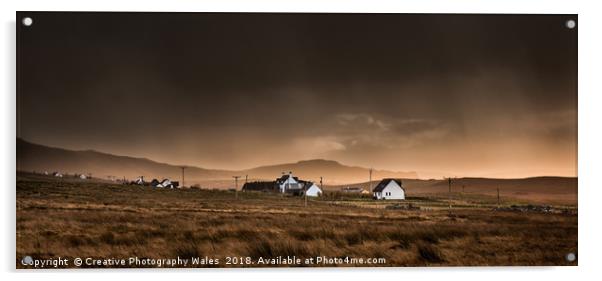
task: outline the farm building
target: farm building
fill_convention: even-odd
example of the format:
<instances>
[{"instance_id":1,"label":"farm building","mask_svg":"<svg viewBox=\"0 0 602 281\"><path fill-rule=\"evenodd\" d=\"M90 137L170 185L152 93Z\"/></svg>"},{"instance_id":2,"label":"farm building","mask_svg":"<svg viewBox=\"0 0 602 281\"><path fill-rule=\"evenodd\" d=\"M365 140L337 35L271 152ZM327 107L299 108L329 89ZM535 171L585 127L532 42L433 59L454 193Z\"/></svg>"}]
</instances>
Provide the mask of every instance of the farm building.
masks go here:
<instances>
[{"instance_id":1,"label":"farm building","mask_svg":"<svg viewBox=\"0 0 602 281\"><path fill-rule=\"evenodd\" d=\"M177 181L172 181L168 179L163 179L157 187L168 188L178 188L179 186L179 182Z\"/></svg>"},{"instance_id":2,"label":"farm building","mask_svg":"<svg viewBox=\"0 0 602 281\"><path fill-rule=\"evenodd\" d=\"M312 182L306 182L304 185L305 192L306 196L313 197L317 197L322 195L322 191L321 188L314 183Z\"/></svg>"},{"instance_id":3,"label":"farm building","mask_svg":"<svg viewBox=\"0 0 602 281\"><path fill-rule=\"evenodd\" d=\"M341 189L341 192L345 193L362 194L370 194L370 192L369 191L364 189L360 187L346 187Z\"/></svg>"},{"instance_id":4,"label":"farm building","mask_svg":"<svg viewBox=\"0 0 602 281\"><path fill-rule=\"evenodd\" d=\"M178 188L179 186L179 182L177 181L170 181L172 180L166 178L161 181L154 179L150 182L145 182L143 176L139 177L133 181L129 182L129 184L134 185L141 185L154 187L159 188ZM125 183L125 178L124 181Z\"/></svg>"},{"instance_id":5,"label":"farm building","mask_svg":"<svg viewBox=\"0 0 602 281\"><path fill-rule=\"evenodd\" d=\"M278 186L277 186L275 181L257 181L253 182L249 182L244 184L242 188L243 191L258 191L271 192L275 192L279 191Z\"/></svg>"},{"instance_id":6,"label":"farm building","mask_svg":"<svg viewBox=\"0 0 602 281\"><path fill-rule=\"evenodd\" d=\"M58 172L54 172L52 175L56 177L61 177L62 179L63 175L62 174Z\"/></svg>"},{"instance_id":7,"label":"farm building","mask_svg":"<svg viewBox=\"0 0 602 281\"><path fill-rule=\"evenodd\" d=\"M292 193L301 192L303 187L303 186L299 181L298 177L293 177L291 172L288 172L290 173L284 175L276 180L276 183L279 187L280 192L283 193Z\"/></svg>"},{"instance_id":8,"label":"farm building","mask_svg":"<svg viewBox=\"0 0 602 281\"><path fill-rule=\"evenodd\" d=\"M307 196L320 196L322 193L322 189L312 182L304 181L292 176L292 173L289 173L282 176L274 181L263 181L249 182L244 184L242 188L243 191L256 191L273 192L286 193L296 195L302 195L307 192Z\"/></svg>"},{"instance_id":9,"label":"farm building","mask_svg":"<svg viewBox=\"0 0 602 281\"><path fill-rule=\"evenodd\" d=\"M78 177L81 179L87 179L87 176L83 174L80 174Z\"/></svg>"},{"instance_id":10,"label":"farm building","mask_svg":"<svg viewBox=\"0 0 602 281\"><path fill-rule=\"evenodd\" d=\"M143 177L141 176L135 180L130 182L130 184L137 185L145 185L145 182Z\"/></svg>"},{"instance_id":11,"label":"farm building","mask_svg":"<svg viewBox=\"0 0 602 281\"><path fill-rule=\"evenodd\" d=\"M176 181L172 181L168 179L164 179L161 181L156 180L158 179L153 179L150 184L150 186L158 188L176 188L179 186L179 182Z\"/></svg>"},{"instance_id":12,"label":"farm building","mask_svg":"<svg viewBox=\"0 0 602 281\"><path fill-rule=\"evenodd\" d=\"M405 190L400 179L383 179L373 190L373 195L374 199L381 200L389 200L393 199L400 200L405 200Z\"/></svg>"}]
</instances>

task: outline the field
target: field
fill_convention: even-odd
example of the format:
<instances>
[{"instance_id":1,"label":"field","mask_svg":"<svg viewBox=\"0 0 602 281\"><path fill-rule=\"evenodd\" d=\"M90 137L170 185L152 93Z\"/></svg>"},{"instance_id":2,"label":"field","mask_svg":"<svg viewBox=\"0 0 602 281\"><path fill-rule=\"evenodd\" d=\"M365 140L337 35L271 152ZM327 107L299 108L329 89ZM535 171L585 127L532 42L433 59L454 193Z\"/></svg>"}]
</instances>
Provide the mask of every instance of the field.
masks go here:
<instances>
[{"instance_id":1,"label":"field","mask_svg":"<svg viewBox=\"0 0 602 281\"><path fill-rule=\"evenodd\" d=\"M266 193L192 189L158 190L147 187L55 178L19 173L17 177L17 231L16 268L28 268L21 263L21 257L30 256L35 259L62 258L127 258L132 257L160 259L179 257L185 259L197 257L218 260L217 264L201 264L193 267L287 266L272 258L294 256L303 259L314 257L353 259L356 263L337 263L337 259L319 264L303 264L294 266L450 266L523 265L578 265L565 259L567 253L577 253L577 212L574 204L556 205L553 212L509 211L494 210L498 199L490 194L452 193L453 208L449 210L446 195L415 196L409 193L409 200L401 202L377 202L372 199L333 193L305 202L302 198ZM501 208L526 202L504 198ZM260 257L267 260L267 264L259 264ZM360 258L372 262L358 264Z\"/></svg>"}]
</instances>

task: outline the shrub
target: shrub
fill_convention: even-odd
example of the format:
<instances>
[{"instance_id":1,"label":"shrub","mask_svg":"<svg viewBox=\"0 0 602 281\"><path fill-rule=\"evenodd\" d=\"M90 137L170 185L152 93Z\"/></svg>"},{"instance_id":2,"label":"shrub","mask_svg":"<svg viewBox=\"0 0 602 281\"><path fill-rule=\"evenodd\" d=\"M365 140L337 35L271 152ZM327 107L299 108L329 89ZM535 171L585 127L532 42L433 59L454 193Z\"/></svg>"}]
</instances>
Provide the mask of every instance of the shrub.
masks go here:
<instances>
[{"instance_id":1,"label":"shrub","mask_svg":"<svg viewBox=\"0 0 602 281\"><path fill-rule=\"evenodd\" d=\"M107 231L100 235L99 240L104 243L111 245L124 245L129 246L137 244L144 244L147 242L146 241L144 237L136 236L128 236L124 235L116 237L112 232Z\"/></svg>"},{"instance_id":2,"label":"shrub","mask_svg":"<svg viewBox=\"0 0 602 281\"><path fill-rule=\"evenodd\" d=\"M265 239L261 239L253 243L249 243L247 248L248 256L256 259L260 257L266 258L283 257L289 256L306 257L316 256L316 250L310 248L304 243L298 243L290 240L284 241L272 241Z\"/></svg>"},{"instance_id":3,"label":"shrub","mask_svg":"<svg viewBox=\"0 0 602 281\"><path fill-rule=\"evenodd\" d=\"M309 232L295 229L287 231L289 232L287 233L298 240L305 241L309 241L314 239L314 236L310 233Z\"/></svg>"},{"instance_id":4,"label":"shrub","mask_svg":"<svg viewBox=\"0 0 602 281\"><path fill-rule=\"evenodd\" d=\"M421 244L418 244L418 250L419 256L420 258L428 263L440 263L444 261L439 252L435 247L430 244L423 243L419 243Z\"/></svg>"},{"instance_id":5,"label":"shrub","mask_svg":"<svg viewBox=\"0 0 602 281\"><path fill-rule=\"evenodd\" d=\"M193 242L178 241L174 250L174 255L184 259L189 259L202 256L201 252L199 251L197 243Z\"/></svg>"},{"instance_id":6,"label":"shrub","mask_svg":"<svg viewBox=\"0 0 602 281\"><path fill-rule=\"evenodd\" d=\"M359 232L351 232L347 233L343 236L348 245L354 245L358 244L363 243L363 237L361 233Z\"/></svg>"},{"instance_id":7,"label":"shrub","mask_svg":"<svg viewBox=\"0 0 602 281\"><path fill-rule=\"evenodd\" d=\"M432 231L426 231L419 234L420 239L426 242L435 244L438 243L440 238L445 238L443 237L438 237L440 236L436 233Z\"/></svg>"},{"instance_id":8,"label":"shrub","mask_svg":"<svg viewBox=\"0 0 602 281\"><path fill-rule=\"evenodd\" d=\"M112 245L116 244L115 237L113 233L111 232L104 232L100 237L100 241L101 241L107 244Z\"/></svg>"},{"instance_id":9,"label":"shrub","mask_svg":"<svg viewBox=\"0 0 602 281\"><path fill-rule=\"evenodd\" d=\"M85 244L86 241L83 239L77 236L73 235L69 235L68 237L67 235L67 240L68 244L72 247L78 247L84 244Z\"/></svg>"}]
</instances>

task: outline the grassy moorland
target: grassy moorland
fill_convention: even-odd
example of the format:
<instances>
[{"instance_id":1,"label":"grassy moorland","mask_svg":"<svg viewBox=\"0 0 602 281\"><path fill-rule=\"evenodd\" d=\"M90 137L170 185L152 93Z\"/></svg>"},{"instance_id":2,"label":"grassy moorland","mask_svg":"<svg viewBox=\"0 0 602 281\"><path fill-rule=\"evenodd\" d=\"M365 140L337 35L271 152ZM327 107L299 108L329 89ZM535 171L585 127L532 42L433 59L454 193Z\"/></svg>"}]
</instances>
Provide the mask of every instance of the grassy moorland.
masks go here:
<instances>
[{"instance_id":1,"label":"grassy moorland","mask_svg":"<svg viewBox=\"0 0 602 281\"><path fill-rule=\"evenodd\" d=\"M17 174L17 267L21 268L20 258L27 255L37 258L68 257L127 258L133 256L151 258L171 258L212 257L220 261L219 267L242 266L225 264L226 257L248 257L252 259L293 256L304 258L321 256L332 257L379 258L384 262L373 266L510 265L577 265L564 260L565 254L577 251L577 217L574 207L570 213L553 213L492 211L496 203L490 196L465 196L456 194L453 198L455 206L450 214L445 197L411 197L409 201L422 210L408 210L389 208L394 202L376 202L366 198L328 194L321 198L309 200L307 208L301 198L264 193L239 193L237 200L233 191L187 189L177 190L155 190L148 187L120 185ZM340 266L323 264L315 266ZM243 266L262 266L257 264Z\"/></svg>"}]
</instances>

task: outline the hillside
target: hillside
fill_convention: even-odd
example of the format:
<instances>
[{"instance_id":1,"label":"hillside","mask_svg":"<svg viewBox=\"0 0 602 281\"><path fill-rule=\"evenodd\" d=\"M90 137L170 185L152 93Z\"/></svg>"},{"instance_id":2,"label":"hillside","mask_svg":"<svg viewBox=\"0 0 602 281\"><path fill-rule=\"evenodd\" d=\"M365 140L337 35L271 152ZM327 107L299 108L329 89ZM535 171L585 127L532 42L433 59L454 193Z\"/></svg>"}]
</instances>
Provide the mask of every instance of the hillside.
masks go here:
<instances>
[{"instance_id":1,"label":"hillside","mask_svg":"<svg viewBox=\"0 0 602 281\"><path fill-rule=\"evenodd\" d=\"M346 166L335 161L319 159L313 160L300 161L296 163L267 166L260 167L243 171L244 173L264 178L270 178L271 175L279 175L284 172L293 171L296 176L318 182L322 176L325 182L331 184L352 183L366 181L369 177L369 168ZM418 178L417 172L395 172L379 170L375 170L373 173L374 178L385 178L389 177L402 178Z\"/></svg>"},{"instance_id":2,"label":"hillside","mask_svg":"<svg viewBox=\"0 0 602 281\"><path fill-rule=\"evenodd\" d=\"M453 179L451 191L454 193L490 195L491 196L497 196L497 189L499 188L501 197L521 199L537 202L551 202L567 204L572 204L577 203L578 179L573 177L529 177L531 178L511 179L479 178L461 178ZM403 184L406 191L410 196L420 195L437 194L439 195L448 193L449 189L448 180L432 180L404 179ZM333 185L324 187L328 190L339 190L345 186L360 187L368 189L377 185L379 181L373 181L371 186L368 181L350 185Z\"/></svg>"},{"instance_id":3,"label":"hillside","mask_svg":"<svg viewBox=\"0 0 602 281\"><path fill-rule=\"evenodd\" d=\"M132 179L139 176L143 176L147 179L156 178L164 178L181 179L181 171L180 166L156 162L148 159L114 155L91 150L77 151L51 147L31 143L21 139L17 139L17 170L22 171L52 172L57 171L64 173L92 173L93 177L105 178L110 175L120 178ZM308 180L319 181L320 176L324 177L325 183L338 184L366 181L370 170L366 168L346 166L335 161L323 160L309 160L293 163L258 167L241 171L208 169L196 167L187 167L185 174L186 185L193 184L200 184L207 187L226 188L233 186L232 175L248 176L250 180L272 180L280 176L284 172L292 171L295 175ZM417 174L413 172L374 171L374 178L391 177L416 178Z\"/></svg>"},{"instance_id":4,"label":"hillside","mask_svg":"<svg viewBox=\"0 0 602 281\"><path fill-rule=\"evenodd\" d=\"M17 170L24 171L49 171L47 172L59 171L63 173L92 173L93 177L104 178L110 175L119 178L123 178L132 179L139 176L144 176L148 178L155 177L160 178L165 177L177 179L181 178L181 171L179 166L156 162L148 159L114 155L90 150L78 151L56 148L30 143L19 138L17 141ZM186 171L186 176L192 180L197 178L216 179L228 177L233 173L229 171L219 170L212 170L195 167L189 167Z\"/></svg>"}]
</instances>

